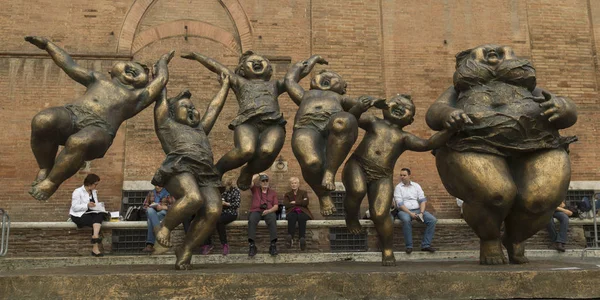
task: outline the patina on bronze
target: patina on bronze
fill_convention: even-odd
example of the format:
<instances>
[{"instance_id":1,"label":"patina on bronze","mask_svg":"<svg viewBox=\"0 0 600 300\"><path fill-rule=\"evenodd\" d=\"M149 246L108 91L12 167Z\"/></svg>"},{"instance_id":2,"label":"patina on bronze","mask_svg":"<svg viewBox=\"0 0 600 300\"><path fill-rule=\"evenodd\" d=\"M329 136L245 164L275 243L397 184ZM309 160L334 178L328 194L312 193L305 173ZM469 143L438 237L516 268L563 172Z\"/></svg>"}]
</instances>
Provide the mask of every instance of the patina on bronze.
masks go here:
<instances>
[{"instance_id":1,"label":"patina on bronze","mask_svg":"<svg viewBox=\"0 0 600 300\"><path fill-rule=\"evenodd\" d=\"M167 83L168 79L167 65L173 56L173 51L164 55L158 60L156 77L150 81L148 69L136 62L117 62L110 72L110 78L96 71L85 69L74 62L67 52L45 38L41 37L27 36L25 40L48 52L54 61L70 77L87 88L86 92L72 103L61 107L51 107L40 112L32 119L31 147L40 169L29 192L36 200L46 200L51 197L61 184L76 173L86 161L103 157L109 148L121 123L137 114L153 102ZM59 145L65 146L57 156Z\"/></svg>"},{"instance_id":2,"label":"patina on bronze","mask_svg":"<svg viewBox=\"0 0 600 300\"><path fill-rule=\"evenodd\" d=\"M394 189L393 172L395 164L402 153L407 150L416 151L428 151L442 146L448 141L454 130L445 129L435 134L427 140L422 139L402 129L406 126L413 123L415 112L415 106L409 95L397 95L390 99L387 104L388 108L383 109L383 119L370 115L362 115L371 105L367 102L362 102L350 110L358 119L359 126L366 131L363 139L346 163L343 169L342 178L346 191L344 206L346 213L346 223L350 233L359 234L362 230L359 220L360 205L364 197L368 195L370 217L375 226L382 249L382 265L387 266L395 266L395 259L392 248L393 244L393 220L390 216L390 208L392 204Z\"/></svg>"},{"instance_id":3,"label":"patina on bronze","mask_svg":"<svg viewBox=\"0 0 600 300\"><path fill-rule=\"evenodd\" d=\"M279 107L278 96L286 91L283 80L270 80L273 72L270 62L265 58L251 51L246 51L240 58L235 71L231 71L225 66L213 59L195 52L181 56L184 58L196 60L202 64L211 71L220 74L226 74L230 77L231 85L239 104L238 116L230 123L229 128L234 130L234 140L235 148L228 152L215 165L221 174L245 165L241 170L236 185L242 190L248 190L252 183L252 176L269 168L274 162L283 146L285 138L285 121Z\"/></svg>"},{"instance_id":4,"label":"patina on bronze","mask_svg":"<svg viewBox=\"0 0 600 300\"><path fill-rule=\"evenodd\" d=\"M298 82L303 74L309 74L316 64L328 64L321 56L315 55L305 61L299 62L292 66L286 75L285 82L290 97L299 107L294 120L294 131L292 137L292 150L300 165L304 179L318 196L322 215L330 215L336 210L330 195L330 191L335 189L335 174L349 153L358 135L358 125L355 116L347 112L359 101L343 95L346 93L346 83L337 73L324 70L315 76L311 82L309 91L305 92ZM363 97L364 100L372 105L376 103L384 103L385 99L378 99L371 97Z\"/></svg>"},{"instance_id":5,"label":"patina on bronze","mask_svg":"<svg viewBox=\"0 0 600 300\"><path fill-rule=\"evenodd\" d=\"M222 85L221 89L209 104L202 118L190 100L191 94L187 89L174 98L166 99L166 88L155 106L154 114L155 118L155 131L167 156L152 180L152 184L165 187L177 201L170 208L159 228L155 229L157 242L161 247L154 248L156 254L163 253L166 247L171 247L170 232L185 220L195 216L181 246L175 249L176 259L175 268L179 270L191 269L192 249L200 245L214 230L216 222L220 216L222 207L219 185L221 186L220 175L213 163L213 156L207 135L211 130L224 105L229 89L229 79L226 74L222 74L220 78Z\"/></svg>"},{"instance_id":6,"label":"patina on bronze","mask_svg":"<svg viewBox=\"0 0 600 300\"><path fill-rule=\"evenodd\" d=\"M446 90L428 110L426 118L428 125L435 130L446 128L459 128L463 129L436 153L436 163L442 182L450 194L463 200L464 219L480 238L480 264L501 264L507 262L502 250L502 244L506 247L510 263L524 263L529 262L524 255L524 241L546 226L554 210L564 198L570 181L570 160L567 150L568 144L575 141L576 137L561 137L557 130L572 126L577 120L576 107L570 99L556 96L536 86L535 70L528 60L517 58L510 46L485 45L457 53L453 86ZM505 229L502 238L500 228L504 221Z\"/></svg>"}]
</instances>

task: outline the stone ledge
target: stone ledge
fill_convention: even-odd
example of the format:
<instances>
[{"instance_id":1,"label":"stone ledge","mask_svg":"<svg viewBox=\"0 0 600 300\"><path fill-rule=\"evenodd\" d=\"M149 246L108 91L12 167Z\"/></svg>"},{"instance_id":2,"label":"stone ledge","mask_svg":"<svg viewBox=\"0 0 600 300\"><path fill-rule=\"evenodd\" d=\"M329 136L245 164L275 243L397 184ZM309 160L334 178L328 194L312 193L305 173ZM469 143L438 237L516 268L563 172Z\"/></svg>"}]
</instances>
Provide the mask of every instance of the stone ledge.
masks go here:
<instances>
[{"instance_id":1,"label":"stone ledge","mask_svg":"<svg viewBox=\"0 0 600 300\"><path fill-rule=\"evenodd\" d=\"M191 262L195 265L247 264L251 265L262 264L296 264L319 263L346 262L347 261L381 263L381 252L351 252L329 253L312 253L300 252L283 254L273 257L267 254L257 254L254 258L250 258L245 254L232 254L225 256L219 254L201 255L194 255ZM80 266L134 265L173 265L175 261L175 255L126 255L108 255L101 258L88 256L82 257L8 257L0 259L0 271L22 270L46 268L56 268ZM438 251L434 253L416 251L410 254L399 251L394 253L397 262L408 261L465 261L478 262L479 251L473 250L461 250L459 251ZM564 253L560 253L554 250L526 250L527 257L533 259L546 259L557 260L569 258L574 259L581 259L582 255L587 259L600 259L600 249L583 251L582 249L569 249Z\"/></svg>"},{"instance_id":2,"label":"stone ledge","mask_svg":"<svg viewBox=\"0 0 600 300\"><path fill-rule=\"evenodd\" d=\"M78 227L72 222L11 222L10 227L12 229L74 229ZM147 221L119 221L117 222L103 222L103 228L110 229L143 229L147 228ZM309 220L307 223L307 228L336 227L345 227L346 225L344 220ZM467 225L463 219L438 219L437 225ZM594 223L592 219L570 219L570 225L593 225ZM247 221L243 220L239 220L226 225L229 227L247 227ZM361 225L364 227L374 227L372 220L360 220ZM280 220L276 222L278 227L287 226L287 220ZM266 227L266 223L264 221L260 221L258 226ZM394 224L400 227L401 223L400 220L395 220Z\"/></svg>"}]
</instances>

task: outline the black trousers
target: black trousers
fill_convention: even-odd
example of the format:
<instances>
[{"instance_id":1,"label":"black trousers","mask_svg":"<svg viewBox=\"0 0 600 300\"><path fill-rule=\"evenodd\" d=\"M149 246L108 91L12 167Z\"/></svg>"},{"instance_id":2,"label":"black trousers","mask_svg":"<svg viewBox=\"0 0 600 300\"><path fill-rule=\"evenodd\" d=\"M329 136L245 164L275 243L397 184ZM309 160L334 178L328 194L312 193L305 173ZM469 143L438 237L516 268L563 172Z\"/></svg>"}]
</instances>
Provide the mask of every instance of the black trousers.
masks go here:
<instances>
[{"instance_id":1,"label":"black trousers","mask_svg":"<svg viewBox=\"0 0 600 300\"><path fill-rule=\"evenodd\" d=\"M226 225L236 220L238 215L222 214L221 215L219 219L216 224L216 229L218 233L221 244L223 245L228 243L227 238L226 229ZM212 244L212 240L210 235L204 242L202 245L208 245Z\"/></svg>"},{"instance_id":2,"label":"black trousers","mask_svg":"<svg viewBox=\"0 0 600 300\"><path fill-rule=\"evenodd\" d=\"M295 234L296 228L296 224L298 225L299 233L299 238L301 238L305 237L306 227L307 222L310 218L308 215L303 212L292 212L288 214L287 213L288 228L288 232L292 237L293 238Z\"/></svg>"}]
</instances>

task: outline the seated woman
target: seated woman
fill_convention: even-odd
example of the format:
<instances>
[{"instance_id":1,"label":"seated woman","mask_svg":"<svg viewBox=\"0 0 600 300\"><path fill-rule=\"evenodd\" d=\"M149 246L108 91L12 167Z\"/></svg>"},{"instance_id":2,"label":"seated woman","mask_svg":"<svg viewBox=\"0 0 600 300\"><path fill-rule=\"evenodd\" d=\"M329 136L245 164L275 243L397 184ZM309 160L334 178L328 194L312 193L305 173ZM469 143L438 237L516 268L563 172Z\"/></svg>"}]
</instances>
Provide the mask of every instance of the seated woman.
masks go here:
<instances>
[{"instance_id":1,"label":"seated woman","mask_svg":"<svg viewBox=\"0 0 600 300\"><path fill-rule=\"evenodd\" d=\"M288 228L288 234L286 237L286 247L291 248L296 229L296 224L298 225L299 231L299 238L300 248L303 252L306 248L305 233L307 220L314 219L308 207L309 202L307 192L299 189L299 179L296 177L291 177L290 180L291 191L287 192L284 197L284 204L287 212Z\"/></svg>"},{"instance_id":2,"label":"seated woman","mask_svg":"<svg viewBox=\"0 0 600 300\"><path fill-rule=\"evenodd\" d=\"M170 195L168 191L161 186L156 185L154 190L149 191L144 201L143 206L146 211L148 228L146 246L142 251L145 252L153 252L154 250L155 237L154 230L158 230L161 221L166 215L170 206L174 203L174 198Z\"/></svg>"},{"instance_id":3,"label":"seated woman","mask_svg":"<svg viewBox=\"0 0 600 300\"><path fill-rule=\"evenodd\" d=\"M99 205L96 188L101 178L95 174L88 174L84 180L83 185L72 192L72 204L70 210L71 219L79 228L88 227L93 227L93 232L91 242L93 245L91 255L97 257L103 256L99 249L99 245L102 240L99 236L102 223L106 215L106 211L101 207L104 205Z\"/></svg>"},{"instance_id":4,"label":"seated woman","mask_svg":"<svg viewBox=\"0 0 600 300\"><path fill-rule=\"evenodd\" d=\"M223 181L224 185L224 190L221 195L222 199L222 211L219 220L217 221L216 228L219 235L219 239L223 249L223 255L225 256L229 254L229 248L226 231L226 225L236 220L238 216L238 210L241 200L240 195L240 191L234 184L234 178L226 175ZM213 248L211 237L210 237L203 243L202 250L202 255L208 255Z\"/></svg>"}]
</instances>

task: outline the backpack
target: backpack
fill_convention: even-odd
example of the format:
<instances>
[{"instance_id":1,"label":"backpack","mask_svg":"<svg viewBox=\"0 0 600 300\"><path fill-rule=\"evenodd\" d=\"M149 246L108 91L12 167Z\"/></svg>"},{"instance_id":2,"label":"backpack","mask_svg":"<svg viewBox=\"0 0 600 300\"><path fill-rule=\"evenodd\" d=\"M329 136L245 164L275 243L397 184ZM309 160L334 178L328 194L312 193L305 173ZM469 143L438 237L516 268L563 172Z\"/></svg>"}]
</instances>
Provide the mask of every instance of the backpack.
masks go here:
<instances>
[{"instance_id":1,"label":"backpack","mask_svg":"<svg viewBox=\"0 0 600 300\"><path fill-rule=\"evenodd\" d=\"M591 203L588 197L583 197L581 201L577 203L577 208L578 206L579 211L584 213L589 211L593 208L592 207Z\"/></svg>"},{"instance_id":2,"label":"backpack","mask_svg":"<svg viewBox=\"0 0 600 300\"><path fill-rule=\"evenodd\" d=\"M145 215L145 212L142 206L132 206L128 208L124 218L127 221L138 221L142 220L144 215Z\"/></svg>"}]
</instances>

